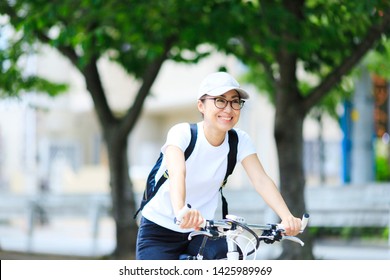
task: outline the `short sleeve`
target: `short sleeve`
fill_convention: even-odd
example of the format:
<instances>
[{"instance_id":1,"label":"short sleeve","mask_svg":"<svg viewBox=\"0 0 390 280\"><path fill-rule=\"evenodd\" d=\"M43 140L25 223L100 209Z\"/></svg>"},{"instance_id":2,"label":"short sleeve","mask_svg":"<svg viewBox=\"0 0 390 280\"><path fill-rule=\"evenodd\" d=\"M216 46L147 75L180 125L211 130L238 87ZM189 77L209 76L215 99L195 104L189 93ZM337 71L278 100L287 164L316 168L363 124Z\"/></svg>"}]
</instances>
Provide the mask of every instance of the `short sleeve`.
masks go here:
<instances>
[{"instance_id":1,"label":"short sleeve","mask_svg":"<svg viewBox=\"0 0 390 280\"><path fill-rule=\"evenodd\" d=\"M178 147L184 152L185 150L188 146L189 145L191 136L190 127L188 123L181 123L175 125L171 127L167 134L167 138L165 143L162 147L160 152L165 153L166 148L171 145Z\"/></svg>"},{"instance_id":2,"label":"short sleeve","mask_svg":"<svg viewBox=\"0 0 390 280\"><path fill-rule=\"evenodd\" d=\"M237 132L239 140L237 153L238 153L237 157L237 161L240 162L248 156L256 153L256 150L252 140L248 134L244 131L239 129L235 129Z\"/></svg>"}]
</instances>

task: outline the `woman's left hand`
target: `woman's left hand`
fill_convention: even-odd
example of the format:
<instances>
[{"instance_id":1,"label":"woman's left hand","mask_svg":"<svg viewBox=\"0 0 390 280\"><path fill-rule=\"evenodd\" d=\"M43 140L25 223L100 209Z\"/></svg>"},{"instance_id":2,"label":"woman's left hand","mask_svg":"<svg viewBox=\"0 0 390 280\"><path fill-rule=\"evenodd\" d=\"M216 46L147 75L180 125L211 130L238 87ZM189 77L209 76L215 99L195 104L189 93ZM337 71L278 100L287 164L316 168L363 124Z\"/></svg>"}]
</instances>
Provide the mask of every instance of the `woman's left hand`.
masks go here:
<instances>
[{"instance_id":1,"label":"woman's left hand","mask_svg":"<svg viewBox=\"0 0 390 280\"><path fill-rule=\"evenodd\" d=\"M302 224L302 222L300 218L297 218L291 215L291 216L288 217L283 219L281 222L285 229L285 235L292 236L294 236L300 233Z\"/></svg>"}]
</instances>

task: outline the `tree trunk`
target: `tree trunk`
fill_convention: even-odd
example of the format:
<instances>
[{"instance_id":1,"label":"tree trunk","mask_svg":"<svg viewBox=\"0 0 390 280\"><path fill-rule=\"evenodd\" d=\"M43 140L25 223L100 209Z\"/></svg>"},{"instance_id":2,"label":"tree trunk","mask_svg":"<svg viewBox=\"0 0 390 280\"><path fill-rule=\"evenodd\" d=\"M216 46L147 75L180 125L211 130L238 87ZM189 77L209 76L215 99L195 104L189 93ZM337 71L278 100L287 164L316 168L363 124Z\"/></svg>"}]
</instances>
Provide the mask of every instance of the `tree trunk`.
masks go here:
<instances>
[{"instance_id":1,"label":"tree trunk","mask_svg":"<svg viewBox=\"0 0 390 280\"><path fill-rule=\"evenodd\" d=\"M293 100L289 98L288 102L284 102L289 106L279 106L276 111L275 126L275 136L278 154L280 174L280 187L281 193L294 216L301 217L306 211L304 196L305 178L303 168L303 128L304 114L298 110L300 104L294 104ZM307 229L301 237L305 243L304 247L292 242L286 241L282 243L283 249L280 259L314 259L312 251L312 240ZM283 95L283 97L291 96L291 93Z\"/></svg>"},{"instance_id":2,"label":"tree trunk","mask_svg":"<svg viewBox=\"0 0 390 280\"><path fill-rule=\"evenodd\" d=\"M109 160L110 180L112 203L112 213L116 226L116 247L113 253L113 258L134 258L135 254L135 249L138 227L136 221L133 217L135 213L135 203L133 186L129 176L129 166L127 154L128 143L127 142L128 137L141 114L144 102L159 72L163 63L167 58L168 51L174 42L170 39L166 43L164 52L147 66L144 74L142 78L143 83L137 94L133 105L128 111L126 115L121 118L116 118L109 107L99 73L97 65L97 58L92 59L86 67L81 70L86 80L87 87L93 99L98 117L103 130L104 137L107 147Z\"/></svg>"},{"instance_id":3,"label":"tree trunk","mask_svg":"<svg viewBox=\"0 0 390 280\"><path fill-rule=\"evenodd\" d=\"M112 204L112 214L115 221L116 229L116 247L113 253L113 257L117 259L135 259L135 247L138 228L136 221L133 217L135 212L135 203L133 186L129 176L129 167L127 153L127 137L123 136L122 137L118 136L114 129L110 129L111 134L106 137L109 157L110 181Z\"/></svg>"}]
</instances>

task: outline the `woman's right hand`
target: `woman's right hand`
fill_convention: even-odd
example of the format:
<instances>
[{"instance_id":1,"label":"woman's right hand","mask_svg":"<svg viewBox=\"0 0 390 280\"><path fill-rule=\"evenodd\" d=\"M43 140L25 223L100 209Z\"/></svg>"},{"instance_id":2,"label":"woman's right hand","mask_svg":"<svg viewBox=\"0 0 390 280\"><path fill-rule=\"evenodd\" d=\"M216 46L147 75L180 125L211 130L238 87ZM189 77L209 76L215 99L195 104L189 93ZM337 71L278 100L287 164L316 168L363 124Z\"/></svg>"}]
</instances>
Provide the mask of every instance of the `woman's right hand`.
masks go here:
<instances>
[{"instance_id":1,"label":"woman's right hand","mask_svg":"<svg viewBox=\"0 0 390 280\"><path fill-rule=\"evenodd\" d=\"M204 219L199 211L195 209L190 209L183 217L180 224L180 228L184 229L188 229L192 228L196 230L198 230L200 229L202 224L203 224Z\"/></svg>"}]
</instances>

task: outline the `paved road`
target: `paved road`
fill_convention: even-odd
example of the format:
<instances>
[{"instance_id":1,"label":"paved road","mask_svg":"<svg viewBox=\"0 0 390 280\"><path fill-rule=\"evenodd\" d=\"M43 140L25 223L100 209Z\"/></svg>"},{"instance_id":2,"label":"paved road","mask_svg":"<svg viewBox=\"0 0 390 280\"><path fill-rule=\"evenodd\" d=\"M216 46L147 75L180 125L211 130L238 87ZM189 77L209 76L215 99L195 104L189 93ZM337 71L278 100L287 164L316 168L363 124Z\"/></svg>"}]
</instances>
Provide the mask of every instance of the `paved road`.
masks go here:
<instances>
[{"instance_id":1,"label":"paved road","mask_svg":"<svg viewBox=\"0 0 390 280\"><path fill-rule=\"evenodd\" d=\"M49 239L47 238L43 239L35 238L30 252L36 253L32 255L17 253L26 251L26 246L22 245L27 243L21 239L17 240L1 239L5 241L1 243L4 251L0 251L0 259L47 259L75 259L94 258L111 253L114 247L114 242L110 240L99 239L94 249L90 240L78 241L61 238L61 241L54 237ZM344 242L333 242L321 241L314 244L313 252L317 259L338 260L362 260L366 259L375 260L390 260L390 249L385 246L371 246L356 244L347 244ZM257 259L271 259L277 256L281 251L280 245L268 245L262 244Z\"/></svg>"},{"instance_id":2,"label":"paved road","mask_svg":"<svg viewBox=\"0 0 390 280\"><path fill-rule=\"evenodd\" d=\"M385 242L377 244L368 244L364 242L359 243L358 241L354 242L347 242L342 240L340 241L321 241L317 242L314 249L314 253L317 258L330 259L337 259L362 260L366 259L375 260L390 260L390 246Z\"/></svg>"},{"instance_id":3,"label":"paved road","mask_svg":"<svg viewBox=\"0 0 390 280\"><path fill-rule=\"evenodd\" d=\"M383 243L377 244L369 244L358 242L349 242L341 240L321 240L314 243L313 252L316 258L316 259L331 260L390 260L390 247ZM259 254L258 259L271 259L277 257L281 253L281 249L279 245L274 245L266 247L262 245L262 250Z\"/></svg>"}]
</instances>

